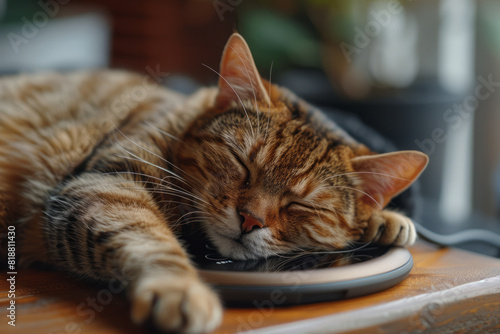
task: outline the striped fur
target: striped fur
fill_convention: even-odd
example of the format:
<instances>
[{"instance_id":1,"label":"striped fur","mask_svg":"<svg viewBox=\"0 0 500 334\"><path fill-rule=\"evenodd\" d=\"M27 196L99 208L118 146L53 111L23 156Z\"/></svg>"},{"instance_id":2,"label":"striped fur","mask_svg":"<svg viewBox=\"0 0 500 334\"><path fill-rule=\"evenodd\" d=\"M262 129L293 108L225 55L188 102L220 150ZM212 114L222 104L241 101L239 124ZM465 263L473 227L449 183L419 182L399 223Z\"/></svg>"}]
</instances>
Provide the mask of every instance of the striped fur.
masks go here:
<instances>
[{"instance_id":1,"label":"striped fur","mask_svg":"<svg viewBox=\"0 0 500 334\"><path fill-rule=\"evenodd\" d=\"M251 259L307 249L338 250L360 241L402 245L411 244L415 238L413 223L401 214L381 209L365 198L380 187L387 198L405 189L425 167L426 160L416 153L408 153L372 160L373 153L350 137L316 110L286 90L261 79L246 62L253 62L244 41L238 35L232 37L225 52L221 75L227 79L219 88L207 88L187 97L163 88L149 78L121 71L100 71L64 74L46 73L0 78L0 227L3 239L8 225L15 225L18 232L18 255L22 265L39 262L95 279L126 277L129 281L133 320L139 323L151 317L161 329L200 332L213 330L221 318L221 306L215 294L202 283L177 237L183 224L200 225L222 254L235 259ZM365 175L390 173L392 164L406 166L387 181L377 183ZM262 222L262 227L245 234L242 227L243 212ZM234 82L235 65L233 50L243 63L245 70ZM377 202L377 193L370 197Z\"/></svg>"}]
</instances>

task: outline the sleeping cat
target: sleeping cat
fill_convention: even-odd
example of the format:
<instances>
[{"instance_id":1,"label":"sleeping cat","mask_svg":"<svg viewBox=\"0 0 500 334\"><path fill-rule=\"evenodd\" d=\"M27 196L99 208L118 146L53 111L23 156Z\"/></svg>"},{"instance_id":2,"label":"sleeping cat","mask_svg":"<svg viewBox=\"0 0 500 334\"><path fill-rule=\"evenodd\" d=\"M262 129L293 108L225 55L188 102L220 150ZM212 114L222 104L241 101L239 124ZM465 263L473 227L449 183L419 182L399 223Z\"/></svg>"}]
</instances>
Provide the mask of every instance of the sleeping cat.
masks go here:
<instances>
[{"instance_id":1,"label":"sleeping cat","mask_svg":"<svg viewBox=\"0 0 500 334\"><path fill-rule=\"evenodd\" d=\"M177 236L185 223L199 226L222 255L235 259L252 259L311 249L332 251L346 248L358 241L403 246L414 243L416 235L412 220L399 213L384 209L391 199L409 187L425 168L429 158L414 150L377 155L358 142L312 107L283 88L273 85L259 76L247 44L239 34L232 34L223 53L218 87L202 89L191 96L184 96L156 85L148 78L120 71L100 71L65 74L46 73L8 77L0 80L0 228L4 239L8 226L15 225L20 265L40 262L87 277L107 280L123 274L129 279L128 292L132 305L132 319L139 324L151 318L159 329L189 332L206 332L214 329L221 321L222 309L216 294L202 282Z\"/></svg>"}]
</instances>

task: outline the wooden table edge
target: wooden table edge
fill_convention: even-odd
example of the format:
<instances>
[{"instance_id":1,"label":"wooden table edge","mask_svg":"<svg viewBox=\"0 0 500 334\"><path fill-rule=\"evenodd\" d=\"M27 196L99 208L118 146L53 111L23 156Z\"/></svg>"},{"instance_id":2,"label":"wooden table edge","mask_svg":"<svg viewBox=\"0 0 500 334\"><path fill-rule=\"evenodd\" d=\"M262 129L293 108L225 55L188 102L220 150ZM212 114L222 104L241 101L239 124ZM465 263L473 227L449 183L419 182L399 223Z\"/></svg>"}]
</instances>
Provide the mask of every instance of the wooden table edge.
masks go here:
<instances>
[{"instance_id":1,"label":"wooden table edge","mask_svg":"<svg viewBox=\"0 0 500 334\"><path fill-rule=\"evenodd\" d=\"M260 334L318 333L339 333L358 330L404 320L420 314L423 309L433 304L444 309L452 304L468 308L478 306L476 303L497 302L500 309L500 275L475 282L463 284L449 289L411 297L359 309L303 320L253 330L245 333ZM471 300L477 302L471 304Z\"/></svg>"}]
</instances>

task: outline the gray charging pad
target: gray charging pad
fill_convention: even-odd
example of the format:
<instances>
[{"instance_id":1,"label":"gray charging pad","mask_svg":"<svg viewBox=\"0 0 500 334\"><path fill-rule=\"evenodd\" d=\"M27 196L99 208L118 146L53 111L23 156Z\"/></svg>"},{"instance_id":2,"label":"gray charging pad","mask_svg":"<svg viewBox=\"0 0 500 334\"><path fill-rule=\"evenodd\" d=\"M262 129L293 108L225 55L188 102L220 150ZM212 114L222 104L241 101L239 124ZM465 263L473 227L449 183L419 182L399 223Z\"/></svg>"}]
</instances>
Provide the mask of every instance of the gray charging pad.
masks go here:
<instances>
[{"instance_id":1,"label":"gray charging pad","mask_svg":"<svg viewBox=\"0 0 500 334\"><path fill-rule=\"evenodd\" d=\"M226 305L231 306L250 307L262 307L281 306L330 301L360 296L377 292L387 289L399 283L408 275L412 268L413 262L410 252L406 249L397 247L393 248L369 246L362 246L356 249L348 250L337 253L316 252L250 261L235 261L219 256L211 246L206 243L204 249L196 251L195 262L203 279L214 287Z\"/></svg>"}]
</instances>

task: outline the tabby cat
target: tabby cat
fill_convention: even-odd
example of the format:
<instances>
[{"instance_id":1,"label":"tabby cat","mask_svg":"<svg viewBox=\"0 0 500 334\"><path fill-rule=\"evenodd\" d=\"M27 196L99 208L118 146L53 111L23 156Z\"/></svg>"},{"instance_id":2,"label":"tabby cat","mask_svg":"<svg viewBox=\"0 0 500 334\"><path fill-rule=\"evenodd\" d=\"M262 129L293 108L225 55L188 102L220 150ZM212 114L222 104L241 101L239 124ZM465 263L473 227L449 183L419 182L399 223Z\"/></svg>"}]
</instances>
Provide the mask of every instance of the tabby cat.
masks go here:
<instances>
[{"instance_id":1,"label":"tabby cat","mask_svg":"<svg viewBox=\"0 0 500 334\"><path fill-rule=\"evenodd\" d=\"M86 277L107 280L124 274L131 281L127 286L132 305L132 319L138 324L150 319L161 329L188 332L204 332L214 330L221 320L222 310L218 297L199 277L178 237L184 224L193 224L200 227L222 255L235 259L252 259L308 249L339 250L358 242L405 246L414 242L416 235L412 220L399 213L384 209L391 199L410 186L427 165L428 156L415 151L375 154L292 93L261 78L257 71L247 44L239 34L232 34L223 53L218 87L202 89L189 97L163 88L147 77L120 71L98 71L63 74L45 73L6 77L0 80L0 224L2 235L2 257L5 258L5 237L8 226L15 226L17 233L17 251L22 267L38 261Z\"/></svg>"}]
</instances>

